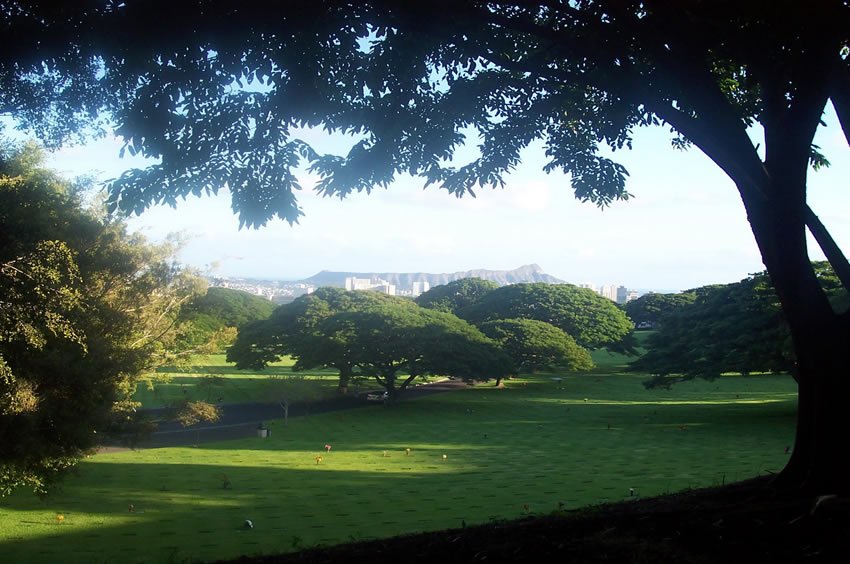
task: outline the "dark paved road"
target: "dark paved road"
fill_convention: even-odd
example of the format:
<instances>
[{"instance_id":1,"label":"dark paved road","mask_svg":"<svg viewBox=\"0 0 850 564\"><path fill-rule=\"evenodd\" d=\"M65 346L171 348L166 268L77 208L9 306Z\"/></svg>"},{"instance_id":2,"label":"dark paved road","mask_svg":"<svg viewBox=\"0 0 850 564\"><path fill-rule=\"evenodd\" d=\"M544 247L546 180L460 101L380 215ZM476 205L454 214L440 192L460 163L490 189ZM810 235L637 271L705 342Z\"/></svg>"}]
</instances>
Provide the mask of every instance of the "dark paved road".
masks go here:
<instances>
[{"instance_id":1,"label":"dark paved road","mask_svg":"<svg viewBox=\"0 0 850 564\"><path fill-rule=\"evenodd\" d=\"M267 403L244 403L222 405L221 419L214 423L203 423L187 429L175 422L164 422L159 424L156 431L135 448L155 448L171 446L185 446L206 442L253 437L260 422L284 418L284 411L280 405ZM365 395L345 396L317 402L290 405L289 418L375 405L365 400ZM467 385L460 381L449 380L430 384L424 384L407 390L399 397L402 402L437 393L463 388ZM123 447L119 440L108 440L103 443L103 450L112 450ZM164 415L165 409L151 409L144 412L155 419Z\"/></svg>"}]
</instances>

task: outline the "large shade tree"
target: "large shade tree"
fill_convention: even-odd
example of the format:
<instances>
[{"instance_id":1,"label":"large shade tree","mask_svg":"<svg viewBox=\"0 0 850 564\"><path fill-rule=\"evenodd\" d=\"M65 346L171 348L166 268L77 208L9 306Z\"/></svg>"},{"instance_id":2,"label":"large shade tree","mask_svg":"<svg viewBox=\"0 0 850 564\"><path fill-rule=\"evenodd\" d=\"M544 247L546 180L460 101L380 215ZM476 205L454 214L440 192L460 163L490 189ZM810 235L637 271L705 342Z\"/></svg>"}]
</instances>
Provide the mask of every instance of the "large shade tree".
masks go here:
<instances>
[{"instance_id":1,"label":"large shade tree","mask_svg":"<svg viewBox=\"0 0 850 564\"><path fill-rule=\"evenodd\" d=\"M290 355L295 359L294 370L299 371L323 367L339 370L338 391L345 394L357 367L357 361L352 340L354 331L339 325L331 332L326 326L328 319L339 314L358 311L372 310L382 305L385 298L376 292L349 292L339 288L323 287L310 294L299 297L291 303L279 306L268 319L249 322L240 328L236 341L227 351L227 360L236 363L237 368L263 369L269 362L279 361L284 355Z\"/></svg>"},{"instance_id":2,"label":"large shade tree","mask_svg":"<svg viewBox=\"0 0 850 564\"><path fill-rule=\"evenodd\" d=\"M669 315L694 302L696 294L692 291L677 293L648 293L634 300L628 302L622 306L623 310L636 325L654 327L662 322Z\"/></svg>"},{"instance_id":3,"label":"large shade tree","mask_svg":"<svg viewBox=\"0 0 850 564\"><path fill-rule=\"evenodd\" d=\"M464 278L436 286L421 294L415 299L416 303L425 308L457 314L459 310L476 303L487 294L500 286L494 282L478 278Z\"/></svg>"},{"instance_id":4,"label":"large shade tree","mask_svg":"<svg viewBox=\"0 0 850 564\"><path fill-rule=\"evenodd\" d=\"M647 386L669 386L674 383L698 377L712 379L724 373L783 372L792 373L796 370L794 352L788 325L768 275L762 271L736 283L697 288L674 296L689 295L689 302L678 305L664 315L658 329L647 341L647 352L630 365L635 370L651 374L652 378L646 382ZM818 262L813 265L820 283L835 308L840 311L847 311L847 295L828 263Z\"/></svg>"},{"instance_id":5,"label":"large shade tree","mask_svg":"<svg viewBox=\"0 0 850 564\"><path fill-rule=\"evenodd\" d=\"M413 383L417 377L429 374L455 377L468 381L484 381L493 378L499 380L514 370L510 357L504 353L496 342L489 339L475 327L452 314L425 309L407 300L387 296L378 307L345 312L331 317L322 326L322 331L332 336L344 331L348 338L355 362L364 375L373 377L387 391L390 401Z\"/></svg>"},{"instance_id":6,"label":"large shade tree","mask_svg":"<svg viewBox=\"0 0 850 564\"><path fill-rule=\"evenodd\" d=\"M476 324L487 321L502 319L532 319L548 323L561 329L576 341L580 346L593 349L615 344L624 338L633 327L632 323L612 301L597 294L591 290L567 284L523 283L501 287L487 294L475 303L460 310L457 315Z\"/></svg>"},{"instance_id":7,"label":"large shade tree","mask_svg":"<svg viewBox=\"0 0 850 564\"><path fill-rule=\"evenodd\" d=\"M298 216L294 167L305 158L320 179L317 188L322 194L339 196L388 184L400 173L417 174L459 196L486 185L500 186L528 143L542 138L550 169L569 173L577 198L603 205L626 198L626 170L598 147L627 148L637 127L661 124L671 128L676 147L696 146L718 165L736 185L756 241L788 321L798 364L799 409L796 445L782 476L788 484L824 491L847 491L850 453L840 446L850 425L850 360L842 349L850 336L850 321L833 310L811 266L806 241L807 225L846 286L850 286L848 263L806 201L808 167L826 162L812 142L828 100L850 140L850 7L845 0L789 1L618 0L449 2L319 1L282 3L213 1L176 2L130 0L119 2L68 3L6 2L0 16L6 45L0 58L0 111L13 114L55 143L85 131L95 117L108 115L129 151L160 159L149 168L126 173L109 187L116 208L139 211L156 202L172 203L185 194L213 192L227 185L244 224L258 225L277 215L293 222ZM307 124L356 135L347 155L321 155L297 136L297 127ZM480 136L480 154L464 165L451 160L469 130Z\"/></svg>"},{"instance_id":8,"label":"large shade tree","mask_svg":"<svg viewBox=\"0 0 850 564\"><path fill-rule=\"evenodd\" d=\"M531 319L501 319L482 323L478 327L483 333L500 344L505 352L512 360L517 371L533 372L537 370L560 368L568 370L591 370L594 365L589 352L577 344L573 338L557 327L545 322ZM496 385L501 384L501 378L497 378Z\"/></svg>"},{"instance_id":9,"label":"large shade tree","mask_svg":"<svg viewBox=\"0 0 850 564\"><path fill-rule=\"evenodd\" d=\"M32 146L0 152L0 496L22 486L42 493L98 444L98 433L126 428L136 404L131 400L139 376L174 357L172 346L179 337L178 308L200 290L199 281L174 267L169 247L148 245L142 238L128 234L123 223L108 221L100 214L84 209L71 185L41 166L41 152Z\"/></svg>"},{"instance_id":10,"label":"large shade tree","mask_svg":"<svg viewBox=\"0 0 850 564\"><path fill-rule=\"evenodd\" d=\"M482 380L501 377L512 370L510 359L491 341L473 326L451 314L424 309L409 300L367 291L350 292L335 288L320 288L316 292L279 307L269 319L248 324L240 330L236 343L228 351L228 360L236 362L238 367L259 368L287 353L296 359L294 369L301 370L319 367L332 367L340 371L339 389L344 393L354 373L375 378L393 399L418 377L427 374L447 375L469 380Z\"/></svg>"}]
</instances>

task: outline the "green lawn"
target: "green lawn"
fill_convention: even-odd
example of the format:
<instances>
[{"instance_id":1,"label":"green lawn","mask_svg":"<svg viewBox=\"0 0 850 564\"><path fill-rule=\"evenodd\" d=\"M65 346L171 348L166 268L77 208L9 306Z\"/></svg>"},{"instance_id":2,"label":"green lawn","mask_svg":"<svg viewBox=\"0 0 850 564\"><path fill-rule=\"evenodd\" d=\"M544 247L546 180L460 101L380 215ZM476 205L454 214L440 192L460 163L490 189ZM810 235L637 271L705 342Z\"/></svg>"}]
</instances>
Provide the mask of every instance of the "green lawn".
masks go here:
<instances>
[{"instance_id":1,"label":"green lawn","mask_svg":"<svg viewBox=\"0 0 850 564\"><path fill-rule=\"evenodd\" d=\"M97 455L86 461L60 492L43 501L23 494L0 500L0 552L8 562L150 562L226 558L243 554L292 550L303 546L445 528L630 498L629 487L644 496L738 480L780 470L788 456L783 449L792 443L796 393L792 379L779 376L733 377L681 384L668 391L642 389L640 376L596 375L538 375L508 382L504 390L485 385L401 403L392 407L377 406L290 420L288 427L274 421L271 437L205 445L199 448L154 449ZM620 361L613 357L604 359L613 372ZM252 531L240 527L246 518L255 522ZM225 473L233 485L229 490L221 487Z\"/></svg>"},{"instance_id":2,"label":"green lawn","mask_svg":"<svg viewBox=\"0 0 850 564\"><path fill-rule=\"evenodd\" d=\"M292 370L293 361L287 357L261 371L239 370L226 362L224 354L197 357L196 363L188 372L172 368L162 368L151 378L138 384L134 399L147 408L167 407L175 401L186 398L225 404L263 402L275 402L284 397L292 401L314 401L335 397L337 393L338 370L316 369L304 372L296 372ZM354 377L348 390L352 394L381 387L372 379ZM437 378L419 377L415 383L420 384Z\"/></svg>"},{"instance_id":3,"label":"green lawn","mask_svg":"<svg viewBox=\"0 0 850 564\"><path fill-rule=\"evenodd\" d=\"M287 358L260 371L239 370L225 361L225 354L199 357L190 371L184 372L171 368L162 368L150 381L139 383L134 398L147 408L164 407L176 400L186 398L215 402L220 399L222 403L242 403L275 401L279 396L308 401L313 401L333 396L336 392L339 372L332 370L314 370L307 372L293 372L291 368L293 362Z\"/></svg>"}]
</instances>

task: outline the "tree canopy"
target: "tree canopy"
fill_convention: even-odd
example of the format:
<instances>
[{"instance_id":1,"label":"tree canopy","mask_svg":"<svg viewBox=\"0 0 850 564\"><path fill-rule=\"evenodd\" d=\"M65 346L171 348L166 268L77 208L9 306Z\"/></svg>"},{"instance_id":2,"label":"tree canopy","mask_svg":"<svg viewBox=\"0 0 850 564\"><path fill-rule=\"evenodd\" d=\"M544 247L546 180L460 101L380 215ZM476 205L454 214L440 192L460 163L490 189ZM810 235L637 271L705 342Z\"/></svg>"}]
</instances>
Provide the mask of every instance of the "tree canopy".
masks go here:
<instances>
[{"instance_id":1,"label":"tree canopy","mask_svg":"<svg viewBox=\"0 0 850 564\"><path fill-rule=\"evenodd\" d=\"M429 374L448 375L470 380L498 377L511 370L510 360L488 339L475 328L452 314L424 309L409 300L367 291L351 292L336 288L319 288L313 293L300 297L291 303L278 307L268 320L249 323L241 328L235 345L228 350L228 360L237 362L237 367L260 368L284 354L290 355L296 360L294 368L300 370L329 366L340 371L340 390L345 391L352 376L356 373L375 378L392 395L405 388L418 376ZM402 381L398 382L398 371L405 371Z\"/></svg>"},{"instance_id":2,"label":"tree canopy","mask_svg":"<svg viewBox=\"0 0 850 564\"><path fill-rule=\"evenodd\" d=\"M795 372L796 361L788 325L775 292L766 273L762 272L732 284L707 286L687 291L692 297L692 302L681 305L666 315L657 332L647 340L647 353L631 364L631 369L654 375L646 383L647 387L663 386L698 377L712 379L724 373L740 373L745 375L755 372ZM828 263L819 262L815 264L822 285L837 307L846 312L846 295Z\"/></svg>"},{"instance_id":3,"label":"tree canopy","mask_svg":"<svg viewBox=\"0 0 850 564\"><path fill-rule=\"evenodd\" d=\"M127 233L122 223L108 221L83 208L70 185L41 166L41 153L33 145L0 154L0 494L20 486L43 492L97 443L97 434L128 422L137 377L166 359L177 336L176 323L179 307L199 290L198 280L173 267L170 246L153 246Z\"/></svg>"},{"instance_id":4,"label":"tree canopy","mask_svg":"<svg viewBox=\"0 0 850 564\"><path fill-rule=\"evenodd\" d=\"M477 302L484 296L500 286L494 282L478 278L464 278L441 285L436 286L418 296L415 301L422 307L455 314L460 310Z\"/></svg>"},{"instance_id":5,"label":"tree canopy","mask_svg":"<svg viewBox=\"0 0 850 564\"><path fill-rule=\"evenodd\" d=\"M268 318L276 307L270 300L239 290L217 287L212 287L183 306L180 311L180 322L186 324L185 338L187 342L186 346L193 348L205 347L220 350L232 344L237 328L249 322Z\"/></svg>"},{"instance_id":6,"label":"tree canopy","mask_svg":"<svg viewBox=\"0 0 850 564\"><path fill-rule=\"evenodd\" d=\"M294 370L304 370L322 367L333 368L340 371L339 390L345 394L357 363L351 342L352 333L339 328L331 335L326 329L325 324L330 317L344 312L355 311L376 307L383 298L375 292L349 292L338 288L322 287L289 303L278 307L268 319L248 323L240 328L236 341L227 351L227 360L236 363L237 368L263 369L269 362L278 360L284 355L290 355L295 359Z\"/></svg>"},{"instance_id":7,"label":"tree canopy","mask_svg":"<svg viewBox=\"0 0 850 564\"><path fill-rule=\"evenodd\" d=\"M590 370L593 366L593 361L588 351L577 344L574 339L558 328L548 323L530 319L503 319L481 323L478 328L487 336L499 343L518 371L533 372L537 370L560 368L570 370Z\"/></svg>"},{"instance_id":8,"label":"tree canopy","mask_svg":"<svg viewBox=\"0 0 850 564\"><path fill-rule=\"evenodd\" d=\"M418 377L426 374L450 376L469 381L500 378L512 371L511 360L502 352L497 344L486 337L477 328L449 313L427 310L409 301L387 296L378 307L344 312L328 318L321 328L328 335L335 336L342 332L348 336L355 363L365 375L374 377L387 391L392 399Z\"/></svg>"},{"instance_id":9,"label":"tree canopy","mask_svg":"<svg viewBox=\"0 0 850 564\"><path fill-rule=\"evenodd\" d=\"M654 326L662 322L665 317L694 302L696 294L692 291L677 293L648 293L623 305L623 309L630 319L638 326L645 324Z\"/></svg>"},{"instance_id":10,"label":"tree canopy","mask_svg":"<svg viewBox=\"0 0 850 564\"><path fill-rule=\"evenodd\" d=\"M618 342L632 329L632 324L621 310L611 301L590 290L567 284L557 284L534 283L530 284L517 284L501 287L487 294L476 303L459 311L459 316L475 324L487 321L501 319L532 319L545 322L561 329L583 347L597 348Z\"/></svg>"},{"instance_id":11,"label":"tree canopy","mask_svg":"<svg viewBox=\"0 0 850 564\"><path fill-rule=\"evenodd\" d=\"M574 1L418 2L312 0L276 4L217 0L174 3L129 0L119 3L9 3L0 15L7 47L0 57L0 112L11 114L54 145L88 131L104 116L125 141L124 150L156 159L155 165L125 173L108 186L112 208L139 212L154 203L173 203L184 195L210 193L227 186L244 225L261 225L275 216L295 222L301 213L294 194L299 187L294 170L304 162L319 179L316 190L336 197L385 185L406 172L461 197L485 186L501 186L531 141L542 140L547 158L545 169L568 173L577 198L602 206L628 198L626 169L600 148L629 148L636 128L652 125L671 127L674 147L697 146L729 176L739 192L762 257L788 321L798 363L800 406L797 442L783 480L826 492L849 491L850 454L836 447L839 429L850 427L850 380L827 376L850 371L843 348L850 335L850 319L835 313L810 264L805 231L810 229L846 288L850 288L850 264L806 200L808 168L829 163L812 142L827 102L832 102L846 138L850 137L850 6L845 0L810 2L759 0L748 2L578 0ZM322 154L298 135L304 125L353 135L352 148L344 155ZM479 152L466 164L452 160L468 135L478 141Z\"/></svg>"}]
</instances>

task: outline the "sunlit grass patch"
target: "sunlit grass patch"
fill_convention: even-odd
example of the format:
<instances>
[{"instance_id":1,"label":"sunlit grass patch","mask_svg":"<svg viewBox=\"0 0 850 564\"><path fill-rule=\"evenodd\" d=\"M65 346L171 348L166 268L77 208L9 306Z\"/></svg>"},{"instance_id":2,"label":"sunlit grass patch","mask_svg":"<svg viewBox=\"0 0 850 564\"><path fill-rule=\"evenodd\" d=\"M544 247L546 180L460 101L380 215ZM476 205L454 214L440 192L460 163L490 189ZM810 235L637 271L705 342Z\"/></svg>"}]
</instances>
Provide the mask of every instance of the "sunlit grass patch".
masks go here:
<instances>
[{"instance_id":1,"label":"sunlit grass patch","mask_svg":"<svg viewBox=\"0 0 850 564\"><path fill-rule=\"evenodd\" d=\"M315 401L335 396L338 382L338 373L332 370L314 370L307 372L296 372L292 370L293 360L286 358L260 371L240 370L225 361L225 355L210 355L198 358L195 365L188 371L167 367L161 369L149 379L139 383L134 398L148 408L165 407L173 402L187 398L218 403L241 403L268 402L270 397L287 397L302 401Z\"/></svg>"},{"instance_id":2,"label":"sunlit grass patch","mask_svg":"<svg viewBox=\"0 0 850 564\"><path fill-rule=\"evenodd\" d=\"M644 390L639 376L562 375L540 374L508 381L505 390L485 384L387 407L373 406L270 423L271 436L185 448L154 449L98 455L86 461L61 490L44 501L23 494L0 500L0 551L9 562L62 562L203 560L234 557L246 553L289 551L306 546L457 526L612 501L639 497L734 481L781 469L793 436L794 384L788 377L763 376L683 383L670 390ZM255 528L243 528L249 518Z\"/></svg>"}]
</instances>

